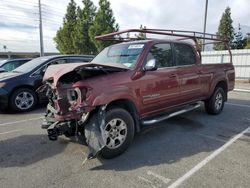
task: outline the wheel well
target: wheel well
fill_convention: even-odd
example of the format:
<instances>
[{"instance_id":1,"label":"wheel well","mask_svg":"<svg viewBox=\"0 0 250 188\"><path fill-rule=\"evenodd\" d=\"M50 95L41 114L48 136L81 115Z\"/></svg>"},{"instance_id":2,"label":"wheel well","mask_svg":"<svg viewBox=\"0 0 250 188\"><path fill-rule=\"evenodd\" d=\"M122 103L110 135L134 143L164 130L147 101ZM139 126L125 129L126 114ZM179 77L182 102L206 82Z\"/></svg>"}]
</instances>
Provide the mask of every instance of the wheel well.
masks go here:
<instances>
[{"instance_id":1,"label":"wheel well","mask_svg":"<svg viewBox=\"0 0 250 188\"><path fill-rule=\"evenodd\" d=\"M134 119L136 132L139 132L140 130L140 126L138 113L136 108L133 102L127 99L122 99L114 101L113 101L107 105L107 111L112 108L117 107L118 107L122 108L126 110L132 115L133 119Z\"/></svg>"},{"instance_id":2,"label":"wheel well","mask_svg":"<svg viewBox=\"0 0 250 188\"><path fill-rule=\"evenodd\" d=\"M219 87L223 89L225 93L226 97L226 101L227 99L227 95L228 87L226 81L222 81L218 82L215 88Z\"/></svg>"}]
</instances>

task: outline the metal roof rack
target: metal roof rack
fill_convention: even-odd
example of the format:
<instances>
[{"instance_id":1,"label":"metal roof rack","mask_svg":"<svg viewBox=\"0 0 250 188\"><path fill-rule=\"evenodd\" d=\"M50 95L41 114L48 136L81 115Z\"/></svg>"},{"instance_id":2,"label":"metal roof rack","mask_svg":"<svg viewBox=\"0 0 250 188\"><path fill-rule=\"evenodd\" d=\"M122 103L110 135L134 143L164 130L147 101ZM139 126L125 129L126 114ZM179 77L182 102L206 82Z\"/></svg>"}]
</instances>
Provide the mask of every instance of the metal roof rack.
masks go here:
<instances>
[{"instance_id":1,"label":"metal roof rack","mask_svg":"<svg viewBox=\"0 0 250 188\"><path fill-rule=\"evenodd\" d=\"M95 37L97 40L108 41L117 41L124 42L134 40L138 40L141 38L131 37L121 37L121 34L130 33L145 33L159 35L171 36L180 37L176 40L184 40L191 39L195 41L195 43L197 43L197 39L210 40L219 42L223 42L227 43L229 42L228 38L218 35L206 33L191 31L176 30L156 29L150 29L146 28L148 29L131 29L120 31L102 35ZM149 38L144 38L147 39L151 39Z\"/></svg>"}]
</instances>

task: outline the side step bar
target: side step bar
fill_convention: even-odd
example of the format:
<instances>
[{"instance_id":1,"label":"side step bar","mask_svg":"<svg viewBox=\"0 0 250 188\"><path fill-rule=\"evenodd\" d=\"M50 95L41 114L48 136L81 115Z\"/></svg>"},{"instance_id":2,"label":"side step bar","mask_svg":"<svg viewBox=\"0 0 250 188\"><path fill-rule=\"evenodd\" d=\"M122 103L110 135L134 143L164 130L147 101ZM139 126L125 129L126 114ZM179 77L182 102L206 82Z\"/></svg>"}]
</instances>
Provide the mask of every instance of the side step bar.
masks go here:
<instances>
[{"instance_id":1,"label":"side step bar","mask_svg":"<svg viewBox=\"0 0 250 188\"><path fill-rule=\"evenodd\" d=\"M200 107L202 105L199 103L194 103L196 104L189 105L183 109L172 113L170 114L160 116L156 117L153 119L143 120L142 123L144 125L149 125L157 123L165 120L178 115L185 113Z\"/></svg>"}]
</instances>

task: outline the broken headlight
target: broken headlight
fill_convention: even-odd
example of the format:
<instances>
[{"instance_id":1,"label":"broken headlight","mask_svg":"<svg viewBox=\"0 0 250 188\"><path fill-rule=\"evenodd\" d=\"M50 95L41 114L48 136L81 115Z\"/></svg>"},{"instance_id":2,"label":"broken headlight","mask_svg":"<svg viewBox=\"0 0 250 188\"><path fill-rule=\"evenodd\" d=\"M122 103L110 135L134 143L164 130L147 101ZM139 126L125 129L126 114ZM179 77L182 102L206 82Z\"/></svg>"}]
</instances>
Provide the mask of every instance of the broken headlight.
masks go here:
<instances>
[{"instance_id":1,"label":"broken headlight","mask_svg":"<svg viewBox=\"0 0 250 188\"><path fill-rule=\"evenodd\" d=\"M69 89L67 92L67 97L69 102L71 103L79 101L80 102L85 101L88 96L88 90L89 92L88 88L83 87L83 88L80 89L80 88Z\"/></svg>"},{"instance_id":2,"label":"broken headlight","mask_svg":"<svg viewBox=\"0 0 250 188\"><path fill-rule=\"evenodd\" d=\"M76 102L80 95L78 94L80 94L80 90L77 88L75 89L71 89L67 91L67 97L70 103L71 102Z\"/></svg>"}]
</instances>

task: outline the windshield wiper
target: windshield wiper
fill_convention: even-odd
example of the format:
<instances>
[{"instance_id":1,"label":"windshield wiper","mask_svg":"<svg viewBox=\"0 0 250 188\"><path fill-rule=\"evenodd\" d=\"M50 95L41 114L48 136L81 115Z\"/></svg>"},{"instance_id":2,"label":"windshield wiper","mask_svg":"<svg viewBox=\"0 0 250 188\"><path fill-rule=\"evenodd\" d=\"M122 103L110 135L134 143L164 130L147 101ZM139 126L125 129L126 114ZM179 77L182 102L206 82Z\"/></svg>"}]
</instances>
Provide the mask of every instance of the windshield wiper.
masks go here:
<instances>
[{"instance_id":1,"label":"windshield wiper","mask_svg":"<svg viewBox=\"0 0 250 188\"><path fill-rule=\"evenodd\" d=\"M108 56L109 57L122 57L135 56L140 55L138 54L120 54L122 55L118 55Z\"/></svg>"}]
</instances>

